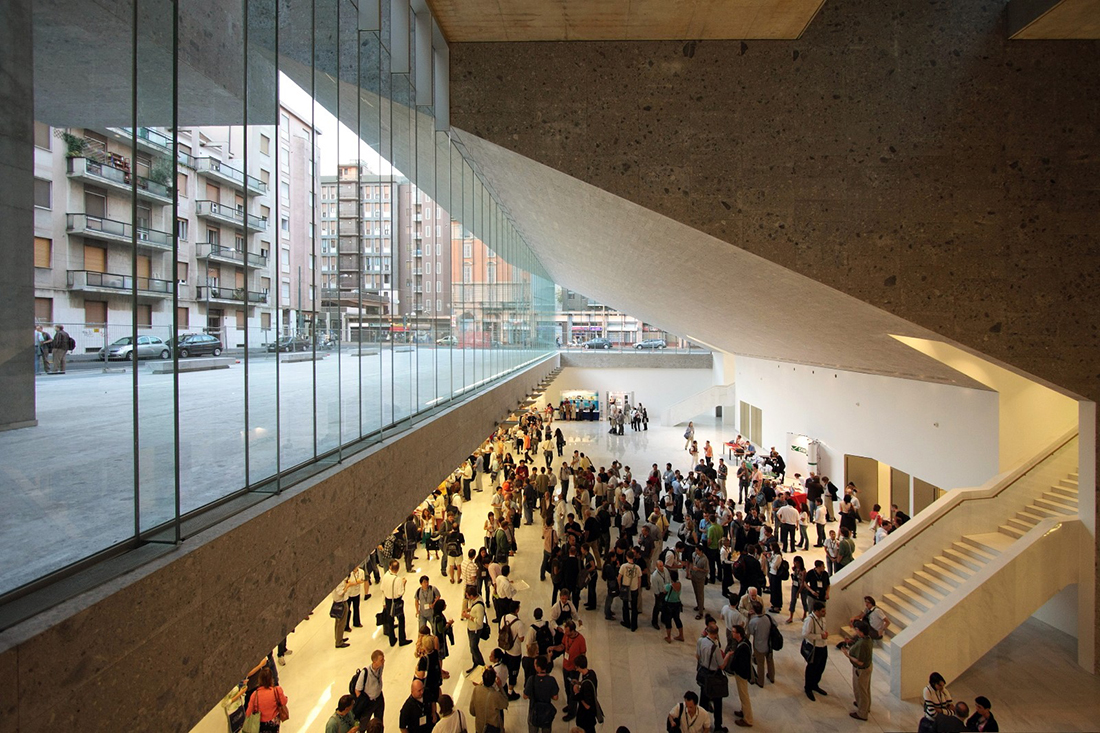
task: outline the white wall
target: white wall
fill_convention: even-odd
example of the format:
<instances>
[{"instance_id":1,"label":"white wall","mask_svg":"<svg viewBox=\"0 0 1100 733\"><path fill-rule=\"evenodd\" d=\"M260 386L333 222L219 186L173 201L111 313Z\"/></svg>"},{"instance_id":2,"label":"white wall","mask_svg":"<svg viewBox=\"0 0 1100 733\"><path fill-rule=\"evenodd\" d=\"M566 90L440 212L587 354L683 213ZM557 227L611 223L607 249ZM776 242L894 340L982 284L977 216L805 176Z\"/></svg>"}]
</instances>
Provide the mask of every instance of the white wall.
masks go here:
<instances>
[{"instance_id":1,"label":"white wall","mask_svg":"<svg viewBox=\"0 0 1100 733\"><path fill-rule=\"evenodd\" d=\"M836 480L843 477L843 457L845 453L874 458L945 489L980 485L998 473L998 397L997 392L763 360L738 355L736 362L737 399L762 408L763 449L785 445L787 432L800 433L821 441L821 471Z\"/></svg>"},{"instance_id":2,"label":"white wall","mask_svg":"<svg viewBox=\"0 0 1100 733\"><path fill-rule=\"evenodd\" d=\"M1067 587L1053 597L1032 616L1049 624L1055 628L1075 638L1078 638L1078 585L1074 584Z\"/></svg>"},{"instance_id":3,"label":"white wall","mask_svg":"<svg viewBox=\"0 0 1100 733\"><path fill-rule=\"evenodd\" d=\"M1075 425L1078 420L1078 404L1076 400L1030 378L1023 376L966 351L942 342L916 338L894 336L901 341L999 392L1000 423L999 464L1001 471L1009 470L1033 456L1036 451Z\"/></svg>"},{"instance_id":4,"label":"white wall","mask_svg":"<svg viewBox=\"0 0 1100 733\"><path fill-rule=\"evenodd\" d=\"M589 368L565 367L547 390L546 398L557 404L562 390L582 389L597 390L601 395L601 409L607 407L602 403L607 391L634 391L635 400L646 407L651 423L660 423L663 415L669 406L712 386L714 378L714 369L657 369L635 368Z\"/></svg>"}]
</instances>

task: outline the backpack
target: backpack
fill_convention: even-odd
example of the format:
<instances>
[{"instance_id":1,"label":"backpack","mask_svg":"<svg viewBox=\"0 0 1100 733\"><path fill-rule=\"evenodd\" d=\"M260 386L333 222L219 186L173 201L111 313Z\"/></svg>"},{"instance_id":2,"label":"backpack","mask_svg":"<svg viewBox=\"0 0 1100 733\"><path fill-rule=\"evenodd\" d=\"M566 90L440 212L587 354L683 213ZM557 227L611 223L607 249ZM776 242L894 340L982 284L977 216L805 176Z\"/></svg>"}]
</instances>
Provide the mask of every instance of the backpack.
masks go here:
<instances>
[{"instance_id":1,"label":"backpack","mask_svg":"<svg viewBox=\"0 0 1100 733\"><path fill-rule=\"evenodd\" d=\"M780 566L778 570L777 578L781 581L785 581L790 579L790 572L789 565L788 561L784 559L781 562Z\"/></svg>"},{"instance_id":2,"label":"backpack","mask_svg":"<svg viewBox=\"0 0 1100 733\"><path fill-rule=\"evenodd\" d=\"M362 668L357 668L354 674L351 678L349 682L348 689L350 695L354 697L356 696L355 690L357 683L358 679L363 672Z\"/></svg>"},{"instance_id":3,"label":"backpack","mask_svg":"<svg viewBox=\"0 0 1100 733\"><path fill-rule=\"evenodd\" d=\"M74 338L66 332L65 332L68 339L68 351L76 351L76 342Z\"/></svg>"},{"instance_id":4,"label":"backpack","mask_svg":"<svg viewBox=\"0 0 1100 733\"><path fill-rule=\"evenodd\" d=\"M550 629L548 623L537 627L532 624L534 631L534 639L538 649L538 653L544 653L549 646L553 645L554 639L553 633Z\"/></svg>"},{"instance_id":5,"label":"backpack","mask_svg":"<svg viewBox=\"0 0 1100 733\"><path fill-rule=\"evenodd\" d=\"M515 623L519 620L514 618L511 622L504 622L502 619L502 624L498 632L497 646L503 651L507 653L515 643L516 637L512 630Z\"/></svg>"},{"instance_id":6,"label":"backpack","mask_svg":"<svg viewBox=\"0 0 1100 733\"><path fill-rule=\"evenodd\" d=\"M490 636L490 629L487 614L483 619L482 626L478 629L476 633L479 639L484 640L488 640ZM485 613L485 607L483 602L479 601L472 606L482 605L483 609Z\"/></svg>"},{"instance_id":7,"label":"backpack","mask_svg":"<svg viewBox=\"0 0 1100 733\"><path fill-rule=\"evenodd\" d=\"M770 651L777 651L782 650L784 643L784 639L775 621L769 614L765 614L769 620L770 626L768 646Z\"/></svg>"},{"instance_id":8,"label":"backpack","mask_svg":"<svg viewBox=\"0 0 1100 733\"><path fill-rule=\"evenodd\" d=\"M462 554L462 545L464 541L464 537L460 532L452 531L448 536L446 543L446 554L450 557L460 557Z\"/></svg>"}]
</instances>

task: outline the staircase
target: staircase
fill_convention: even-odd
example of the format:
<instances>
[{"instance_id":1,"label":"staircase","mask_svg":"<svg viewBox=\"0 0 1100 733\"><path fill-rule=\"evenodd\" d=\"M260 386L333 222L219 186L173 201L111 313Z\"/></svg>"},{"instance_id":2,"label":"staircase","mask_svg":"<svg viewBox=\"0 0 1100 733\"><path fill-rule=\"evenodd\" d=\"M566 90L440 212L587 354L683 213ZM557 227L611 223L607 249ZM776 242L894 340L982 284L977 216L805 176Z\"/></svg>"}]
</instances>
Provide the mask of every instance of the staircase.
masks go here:
<instances>
[{"instance_id":1,"label":"staircase","mask_svg":"<svg viewBox=\"0 0 1100 733\"><path fill-rule=\"evenodd\" d=\"M935 639L943 646L949 638L965 642L955 650L969 661L958 661L954 675L960 674L1026 618L996 624L989 619L1001 614L982 613L993 587L981 588L996 576L996 592L1011 595L1003 600L1016 616L1032 605L1031 614L1066 584L1050 578L1051 593L1044 595L1034 586L1017 588L1015 572L1027 572L1036 567L1033 547L1043 543L1045 553L1069 534L1046 541L1053 528L1078 521L1077 438L1072 436L1038 459L1006 477L999 477L985 487L949 493L920 515L864 555L855 579L848 581L851 565L834 578L834 594L829 610L847 620L863 610L862 597L871 594L890 621L882 640L875 643L873 661L878 673L890 675L892 692L902 698L919 694L920 687L913 688L913 680L926 677L933 667L903 672L898 663L900 649L911 644L906 659L920 658L913 653ZM989 622L979 634L955 626L961 608ZM951 663L936 661L933 665L951 681ZM1059 552L1078 552L1073 542L1060 547ZM841 635L854 635L851 626L841 626ZM945 614L952 614L952 623L941 623ZM1077 562L1069 564L1076 578Z\"/></svg>"}]
</instances>

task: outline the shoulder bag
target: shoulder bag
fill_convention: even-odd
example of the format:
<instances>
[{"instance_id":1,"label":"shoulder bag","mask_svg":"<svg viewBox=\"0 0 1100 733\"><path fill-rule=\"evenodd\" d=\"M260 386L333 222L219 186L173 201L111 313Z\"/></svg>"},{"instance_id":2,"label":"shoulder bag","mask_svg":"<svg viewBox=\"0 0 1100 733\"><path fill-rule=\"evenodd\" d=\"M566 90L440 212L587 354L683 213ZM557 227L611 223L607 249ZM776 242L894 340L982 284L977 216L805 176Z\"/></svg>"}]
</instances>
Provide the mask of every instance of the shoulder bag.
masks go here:
<instances>
[{"instance_id":1,"label":"shoulder bag","mask_svg":"<svg viewBox=\"0 0 1100 733\"><path fill-rule=\"evenodd\" d=\"M811 663L813 661L816 650L816 645L808 639L803 638L800 648L800 653L807 663ZM816 618L812 622L816 630L819 629L819 623Z\"/></svg>"}]
</instances>

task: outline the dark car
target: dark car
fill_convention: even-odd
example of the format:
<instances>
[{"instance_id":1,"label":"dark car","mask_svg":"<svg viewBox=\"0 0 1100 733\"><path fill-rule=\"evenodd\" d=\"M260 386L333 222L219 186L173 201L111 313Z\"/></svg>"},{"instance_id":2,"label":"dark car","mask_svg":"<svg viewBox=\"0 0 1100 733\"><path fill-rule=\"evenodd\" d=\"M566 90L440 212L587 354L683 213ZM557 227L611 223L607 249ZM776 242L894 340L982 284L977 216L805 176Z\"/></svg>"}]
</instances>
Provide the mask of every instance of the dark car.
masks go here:
<instances>
[{"instance_id":1,"label":"dark car","mask_svg":"<svg viewBox=\"0 0 1100 733\"><path fill-rule=\"evenodd\" d=\"M180 358L205 354L210 354L214 356L219 356L223 350L222 342L216 337L208 334L186 334L166 342L168 346L177 351Z\"/></svg>"},{"instance_id":2,"label":"dark car","mask_svg":"<svg viewBox=\"0 0 1100 733\"><path fill-rule=\"evenodd\" d=\"M583 344L581 348L588 349L603 349L607 350L612 348L612 343L608 338L598 337L590 340Z\"/></svg>"},{"instance_id":3,"label":"dark car","mask_svg":"<svg viewBox=\"0 0 1100 733\"><path fill-rule=\"evenodd\" d=\"M312 349L312 341L304 337L288 337L280 337L277 342L268 344L267 347L267 352L287 352L308 351Z\"/></svg>"},{"instance_id":4,"label":"dark car","mask_svg":"<svg viewBox=\"0 0 1100 733\"><path fill-rule=\"evenodd\" d=\"M663 349L667 348L667 343L662 339L646 339L634 345L634 349Z\"/></svg>"}]
</instances>

